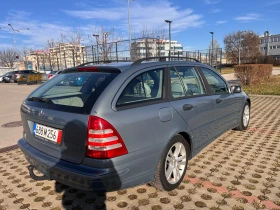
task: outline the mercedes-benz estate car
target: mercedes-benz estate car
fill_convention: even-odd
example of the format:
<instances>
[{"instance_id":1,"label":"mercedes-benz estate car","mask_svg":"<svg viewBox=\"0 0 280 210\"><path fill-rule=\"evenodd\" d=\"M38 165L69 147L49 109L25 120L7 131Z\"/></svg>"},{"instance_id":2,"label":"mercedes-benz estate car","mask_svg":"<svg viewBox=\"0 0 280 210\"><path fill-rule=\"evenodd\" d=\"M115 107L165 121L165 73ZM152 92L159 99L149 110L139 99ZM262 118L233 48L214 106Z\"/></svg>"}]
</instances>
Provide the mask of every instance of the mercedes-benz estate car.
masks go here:
<instances>
[{"instance_id":1,"label":"mercedes-benz estate car","mask_svg":"<svg viewBox=\"0 0 280 210\"><path fill-rule=\"evenodd\" d=\"M148 58L129 63L113 63L94 65L83 65L65 70L60 74L39 87L26 98L21 107L21 115L23 123L23 137L19 140L18 144L30 164L29 168L30 174L34 179L45 178L52 179L75 188L90 191L111 191L130 187L145 183L149 183L161 190L169 191L175 189L183 179L186 172L188 161L219 136L230 129L245 130L249 125L251 100L242 90L240 86L230 86L223 77L208 65L193 61L171 61L163 57L148 62ZM39 178L34 172L34 167L45 176Z\"/></svg>"}]
</instances>

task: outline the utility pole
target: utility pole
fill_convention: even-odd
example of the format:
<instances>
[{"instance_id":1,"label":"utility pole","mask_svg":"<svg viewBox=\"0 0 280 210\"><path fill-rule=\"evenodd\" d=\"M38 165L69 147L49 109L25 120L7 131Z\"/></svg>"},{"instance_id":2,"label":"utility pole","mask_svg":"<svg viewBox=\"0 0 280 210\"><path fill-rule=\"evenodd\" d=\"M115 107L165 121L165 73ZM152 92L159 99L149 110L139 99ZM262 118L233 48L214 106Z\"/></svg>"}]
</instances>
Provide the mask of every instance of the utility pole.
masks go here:
<instances>
[{"instance_id":1,"label":"utility pole","mask_svg":"<svg viewBox=\"0 0 280 210\"><path fill-rule=\"evenodd\" d=\"M132 0L128 0L128 27L129 41L129 48L131 54L131 37L130 22L130 1Z\"/></svg>"},{"instance_id":2,"label":"utility pole","mask_svg":"<svg viewBox=\"0 0 280 210\"><path fill-rule=\"evenodd\" d=\"M171 55L171 25L172 21L168 20L165 20L165 22L169 24L169 58Z\"/></svg>"},{"instance_id":3,"label":"utility pole","mask_svg":"<svg viewBox=\"0 0 280 210\"><path fill-rule=\"evenodd\" d=\"M98 46L99 48L98 44L99 40L99 35L97 34L93 34L93 35L96 39L96 46L97 60L99 64L99 51Z\"/></svg>"},{"instance_id":4,"label":"utility pole","mask_svg":"<svg viewBox=\"0 0 280 210\"><path fill-rule=\"evenodd\" d=\"M264 33L265 41L265 57L266 61L268 56L269 56L269 47L270 49L269 44L270 39L269 41L270 34L269 31L265 31Z\"/></svg>"},{"instance_id":5,"label":"utility pole","mask_svg":"<svg viewBox=\"0 0 280 210\"><path fill-rule=\"evenodd\" d=\"M104 53L104 61L107 60L107 52L108 54L107 49L107 36L110 34L108 32L104 32L103 35L104 35L103 39L104 41L104 45L106 46L103 47Z\"/></svg>"},{"instance_id":6,"label":"utility pole","mask_svg":"<svg viewBox=\"0 0 280 210\"><path fill-rule=\"evenodd\" d=\"M242 33L246 33L246 31L241 31L239 34L239 41L238 54L238 65L242 64L241 63L241 54L240 56L241 52L241 48L240 50L241 44L241 35Z\"/></svg>"},{"instance_id":7,"label":"utility pole","mask_svg":"<svg viewBox=\"0 0 280 210\"><path fill-rule=\"evenodd\" d=\"M214 43L213 42L214 38L213 40L214 32L210 32L211 35L212 33L212 44L210 45L212 45L211 49L212 47L211 52L211 66L213 66L213 52L214 54L213 47Z\"/></svg>"}]
</instances>

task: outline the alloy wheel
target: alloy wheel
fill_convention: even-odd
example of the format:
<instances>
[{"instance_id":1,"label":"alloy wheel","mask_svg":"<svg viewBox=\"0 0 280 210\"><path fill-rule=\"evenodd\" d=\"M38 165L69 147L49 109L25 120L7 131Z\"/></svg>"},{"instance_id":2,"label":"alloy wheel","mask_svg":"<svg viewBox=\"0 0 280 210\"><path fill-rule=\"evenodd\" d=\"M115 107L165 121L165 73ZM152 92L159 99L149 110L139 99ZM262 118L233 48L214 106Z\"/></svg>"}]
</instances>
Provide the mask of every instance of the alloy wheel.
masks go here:
<instances>
[{"instance_id":1,"label":"alloy wheel","mask_svg":"<svg viewBox=\"0 0 280 210\"><path fill-rule=\"evenodd\" d=\"M181 178L185 170L186 164L187 164L186 155L186 149L184 145L182 143L178 142L171 147L167 155L165 162L165 176L167 180L170 184L176 184Z\"/></svg>"},{"instance_id":2,"label":"alloy wheel","mask_svg":"<svg viewBox=\"0 0 280 210\"><path fill-rule=\"evenodd\" d=\"M250 118L250 110L249 105L247 105L244 107L243 118L243 126L246 127L248 126Z\"/></svg>"}]
</instances>

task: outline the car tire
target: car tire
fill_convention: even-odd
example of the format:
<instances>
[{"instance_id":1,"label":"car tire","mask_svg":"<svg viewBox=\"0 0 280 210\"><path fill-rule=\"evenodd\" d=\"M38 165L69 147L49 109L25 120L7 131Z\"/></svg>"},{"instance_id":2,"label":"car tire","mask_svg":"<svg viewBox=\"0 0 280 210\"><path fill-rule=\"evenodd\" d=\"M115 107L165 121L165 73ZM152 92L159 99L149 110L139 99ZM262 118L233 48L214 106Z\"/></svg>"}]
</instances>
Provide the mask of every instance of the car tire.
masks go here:
<instances>
[{"instance_id":1,"label":"car tire","mask_svg":"<svg viewBox=\"0 0 280 210\"><path fill-rule=\"evenodd\" d=\"M242 131L247 129L249 125L250 117L250 106L248 102L249 101L246 101L243 107L242 114L239 121L239 126L234 129L237 130Z\"/></svg>"},{"instance_id":2,"label":"car tire","mask_svg":"<svg viewBox=\"0 0 280 210\"><path fill-rule=\"evenodd\" d=\"M160 159L155 173L154 180L150 184L160 190L170 191L178 187L182 181L186 172L187 167L188 163L188 159L190 155L190 147L187 141L180 135L175 135L165 148L163 153ZM175 150L177 154L175 154ZM175 175L178 174L178 176Z\"/></svg>"}]
</instances>

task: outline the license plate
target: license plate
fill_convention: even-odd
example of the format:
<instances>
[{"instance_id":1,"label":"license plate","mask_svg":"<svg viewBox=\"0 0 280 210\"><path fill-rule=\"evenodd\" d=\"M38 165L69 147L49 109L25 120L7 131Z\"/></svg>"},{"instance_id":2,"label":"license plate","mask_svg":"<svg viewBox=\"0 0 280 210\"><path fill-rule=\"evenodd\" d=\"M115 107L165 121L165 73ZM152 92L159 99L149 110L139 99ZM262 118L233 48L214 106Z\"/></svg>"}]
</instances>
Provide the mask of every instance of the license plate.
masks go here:
<instances>
[{"instance_id":1,"label":"license plate","mask_svg":"<svg viewBox=\"0 0 280 210\"><path fill-rule=\"evenodd\" d=\"M60 130L49 127L35 123L34 122L33 130L33 134L38 137L40 137L46 140L47 140L60 144L61 142L62 135L62 131Z\"/></svg>"}]
</instances>

